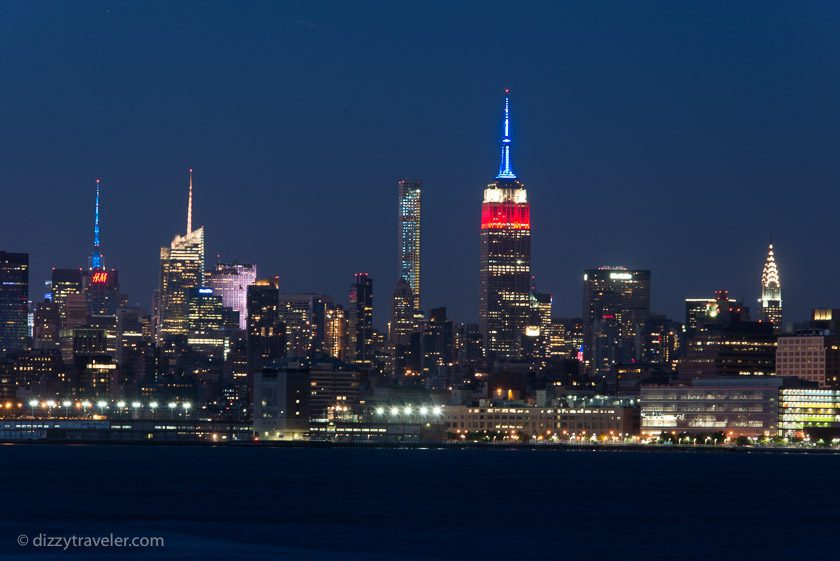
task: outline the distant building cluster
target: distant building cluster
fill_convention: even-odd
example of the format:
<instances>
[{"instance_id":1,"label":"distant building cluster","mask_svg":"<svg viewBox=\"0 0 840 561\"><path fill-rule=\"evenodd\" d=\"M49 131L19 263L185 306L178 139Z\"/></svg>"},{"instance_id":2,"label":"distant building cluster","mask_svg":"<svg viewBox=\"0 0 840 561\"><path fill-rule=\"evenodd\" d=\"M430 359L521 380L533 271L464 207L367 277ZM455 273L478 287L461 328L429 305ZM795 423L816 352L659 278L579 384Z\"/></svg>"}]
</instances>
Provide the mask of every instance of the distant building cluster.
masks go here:
<instances>
[{"instance_id":1,"label":"distant building cluster","mask_svg":"<svg viewBox=\"0 0 840 561\"><path fill-rule=\"evenodd\" d=\"M393 291L382 291L390 316L386 331L374 326L374 280L364 271L350 276L347 296L286 292L278 276L259 274L255 264L205 260L205 226L193 227L193 172L189 170L186 228L160 249L158 284L148 310L132 305L120 290L119 271L107 266L99 228L103 186L96 180L93 244L85 267L54 268L42 295L30 300L29 254L0 251L0 438L108 439L119 429L122 438L169 440L300 439L367 441L493 441L512 442L623 439L670 434L702 439L792 436L840 436L840 309L815 309L808 322L783 324L782 282L773 244L768 245L756 313L722 289L685 299L685 318L669 318L651 310L652 271L617 265L592 267L583 272L581 316L555 317L550 294L536 290L531 261L531 215L527 189L513 168L510 96L505 92L499 171L484 190L481 203L478 323L461 323L449 317L445 306L426 307L422 271L423 186L419 180L401 179L396 183L398 257Z\"/></svg>"}]
</instances>

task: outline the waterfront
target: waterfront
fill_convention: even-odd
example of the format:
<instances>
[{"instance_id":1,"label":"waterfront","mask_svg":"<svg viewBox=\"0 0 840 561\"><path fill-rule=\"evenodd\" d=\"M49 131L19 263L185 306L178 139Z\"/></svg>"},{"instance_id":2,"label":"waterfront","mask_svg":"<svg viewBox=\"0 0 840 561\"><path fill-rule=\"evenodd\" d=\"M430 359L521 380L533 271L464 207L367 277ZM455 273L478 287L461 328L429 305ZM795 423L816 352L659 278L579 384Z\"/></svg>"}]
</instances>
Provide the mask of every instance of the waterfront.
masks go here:
<instances>
[{"instance_id":1,"label":"waterfront","mask_svg":"<svg viewBox=\"0 0 840 561\"><path fill-rule=\"evenodd\" d=\"M619 555L627 559L803 558L828 552L839 493L833 479L840 463L836 455L767 453L761 452L739 454L566 450L287 448L252 447L11 445L0 448L7 475L0 486L5 503L0 550L5 558L105 559L127 555L157 559L431 559L596 559ZM164 536L165 548L141 550L51 550L17 546L14 539L20 534Z\"/></svg>"}]
</instances>

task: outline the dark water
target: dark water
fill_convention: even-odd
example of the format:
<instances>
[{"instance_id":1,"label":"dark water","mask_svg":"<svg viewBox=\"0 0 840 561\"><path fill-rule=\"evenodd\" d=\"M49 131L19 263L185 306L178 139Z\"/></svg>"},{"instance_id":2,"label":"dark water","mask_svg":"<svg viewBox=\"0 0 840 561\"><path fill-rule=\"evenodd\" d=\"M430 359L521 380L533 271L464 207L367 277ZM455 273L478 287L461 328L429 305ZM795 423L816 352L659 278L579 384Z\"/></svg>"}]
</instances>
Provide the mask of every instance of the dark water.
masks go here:
<instances>
[{"instance_id":1,"label":"dark water","mask_svg":"<svg viewBox=\"0 0 840 561\"><path fill-rule=\"evenodd\" d=\"M251 559L328 560L537 559L782 559L835 558L838 520L840 456L815 455L576 451L322 449L15 445L0 447L4 477L0 478L0 559L93 559L128 558L218 560ZM164 549L71 549L19 547L15 539L19 534L84 535L164 536Z\"/></svg>"}]
</instances>

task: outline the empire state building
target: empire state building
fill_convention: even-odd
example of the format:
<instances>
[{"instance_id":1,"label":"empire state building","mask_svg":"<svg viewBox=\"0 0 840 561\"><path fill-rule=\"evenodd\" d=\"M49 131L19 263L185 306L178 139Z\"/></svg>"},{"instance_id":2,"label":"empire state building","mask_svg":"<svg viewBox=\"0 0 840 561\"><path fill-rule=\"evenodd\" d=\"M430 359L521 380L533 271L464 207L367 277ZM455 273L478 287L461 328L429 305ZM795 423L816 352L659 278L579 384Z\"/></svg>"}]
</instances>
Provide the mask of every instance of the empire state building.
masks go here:
<instances>
[{"instance_id":1,"label":"empire state building","mask_svg":"<svg viewBox=\"0 0 840 561\"><path fill-rule=\"evenodd\" d=\"M494 181L485 187L482 206L479 321L489 365L499 359L517 359L523 356L523 339L525 328L530 319L531 267L530 210L525 187L513 170L511 159L510 110L509 90L505 90L503 131L499 171Z\"/></svg>"}]
</instances>

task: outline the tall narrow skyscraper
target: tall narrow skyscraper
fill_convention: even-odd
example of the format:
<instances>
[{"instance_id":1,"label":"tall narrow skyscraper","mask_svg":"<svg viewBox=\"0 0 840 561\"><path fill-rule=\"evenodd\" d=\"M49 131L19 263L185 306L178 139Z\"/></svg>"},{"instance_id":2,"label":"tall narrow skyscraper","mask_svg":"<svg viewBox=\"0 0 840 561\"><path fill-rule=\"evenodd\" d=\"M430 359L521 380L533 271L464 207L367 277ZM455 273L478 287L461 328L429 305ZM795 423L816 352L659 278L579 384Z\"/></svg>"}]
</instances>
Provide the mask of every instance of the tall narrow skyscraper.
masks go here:
<instances>
[{"instance_id":1,"label":"tall narrow skyscraper","mask_svg":"<svg viewBox=\"0 0 840 561\"><path fill-rule=\"evenodd\" d=\"M101 252L100 239L100 179L96 179L95 217L94 224L93 248L89 258L89 270L100 269L104 269L105 265L103 256Z\"/></svg>"},{"instance_id":2,"label":"tall narrow skyscraper","mask_svg":"<svg viewBox=\"0 0 840 561\"><path fill-rule=\"evenodd\" d=\"M0 250L0 358L7 352L21 350L27 347L28 327L29 253L8 253Z\"/></svg>"},{"instance_id":3,"label":"tall narrow skyscraper","mask_svg":"<svg viewBox=\"0 0 840 561\"><path fill-rule=\"evenodd\" d=\"M761 283L761 300L760 298L761 310L760 312L762 320L772 323L774 332L779 333L781 329L782 315L782 302L780 276L774 255L773 244L770 242L762 274Z\"/></svg>"},{"instance_id":4,"label":"tall narrow skyscraper","mask_svg":"<svg viewBox=\"0 0 840 561\"><path fill-rule=\"evenodd\" d=\"M349 294L349 305L348 309L349 321L349 352L351 360L358 363L371 364L373 359L373 282L367 273L357 273Z\"/></svg>"},{"instance_id":5,"label":"tall narrow skyscraper","mask_svg":"<svg viewBox=\"0 0 840 561\"><path fill-rule=\"evenodd\" d=\"M187 222L187 231L184 236L176 235L169 247L162 247L160 253L161 266L159 292L159 308L160 318L157 339L161 342L166 336L177 335L188 335L188 299L191 289L202 287L204 283L205 255L204 227L192 230L192 169L189 169L189 188Z\"/></svg>"},{"instance_id":6,"label":"tall narrow skyscraper","mask_svg":"<svg viewBox=\"0 0 840 561\"><path fill-rule=\"evenodd\" d=\"M511 157L510 113L509 90L505 90L503 131L499 171L494 181L485 188L482 206L479 320L488 362L492 363L495 359L517 359L523 356L522 337L530 319L531 289L531 265L530 210L525 187L513 171Z\"/></svg>"},{"instance_id":7,"label":"tall narrow skyscraper","mask_svg":"<svg viewBox=\"0 0 840 561\"><path fill-rule=\"evenodd\" d=\"M410 287L413 294L413 304L415 310L421 310L421 182L403 179L398 182L398 226L399 252L399 278L405 279Z\"/></svg>"},{"instance_id":8,"label":"tall narrow skyscraper","mask_svg":"<svg viewBox=\"0 0 840 561\"><path fill-rule=\"evenodd\" d=\"M115 354L116 328L116 314L119 303L119 294L118 271L114 269L110 270L106 268L104 256L101 251L100 226L100 180L96 179L96 191L92 250L88 260L89 270L84 290L87 302L87 311L89 319L89 323L106 329L108 333L109 347Z\"/></svg>"}]
</instances>

